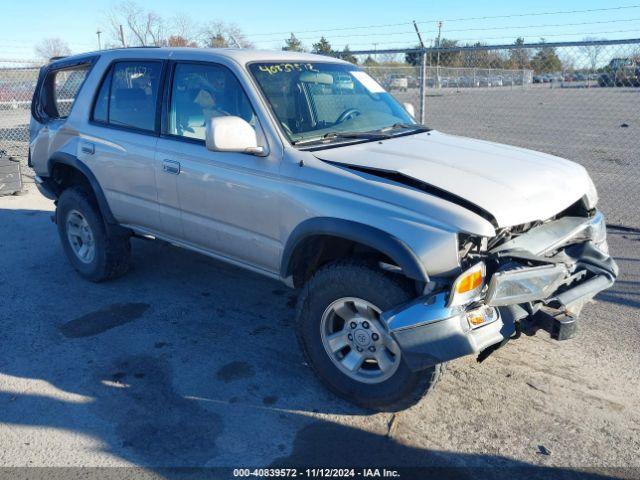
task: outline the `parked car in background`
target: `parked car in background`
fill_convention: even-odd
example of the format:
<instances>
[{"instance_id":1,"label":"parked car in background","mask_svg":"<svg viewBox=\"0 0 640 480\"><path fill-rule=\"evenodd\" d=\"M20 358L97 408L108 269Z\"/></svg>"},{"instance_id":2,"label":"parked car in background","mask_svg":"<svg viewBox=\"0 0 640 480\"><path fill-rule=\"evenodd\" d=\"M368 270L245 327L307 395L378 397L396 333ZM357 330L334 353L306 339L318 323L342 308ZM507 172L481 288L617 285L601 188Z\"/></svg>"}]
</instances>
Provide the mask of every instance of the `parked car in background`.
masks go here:
<instances>
[{"instance_id":1,"label":"parked car in background","mask_svg":"<svg viewBox=\"0 0 640 480\"><path fill-rule=\"evenodd\" d=\"M615 58L611 60L605 71L599 76L598 81L599 86L604 87L636 87L640 86L640 57L629 57L627 58Z\"/></svg>"},{"instance_id":2,"label":"parked car in background","mask_svg":"<svg viewBox=\"0 0 640 480\"><path fill-rule=\"evenodd\" d=\"M491 87L492 85L491 80L489 77L485 76L479 76L478 78L477 76L478 84L481 87Z\"/></svg>"},{"instance_id":3,"label":"parked car in background","mask_svg":"<svg viewBox=\"0 0 640 480\"><path fill-rule=\"evenodd\" d=\"M476 76L464 76L466 77L462 77L462 80L463 86L467 87L471 87L475 88L480 86L480 82L478 77Z\"/></svg>"},{"instance_id":4,"label":"parked car in background","mask_svg":"<svg viewBox=\"0 0 640 480\"><path fill-rule=\"evenodd\" d=\"M420 84L419 80L417 77L413 76L409 76L407 77L408 81L408 87L411 88L419 88Z\"/></svg>"},{"instance_id":5,"label":"parked car in background","mask_svg":"<svg viewBox=\"0 0 640 480\"><path fill-rule=\"evenodd\" d=\"M504 81L502 76L492 76L488 78L492 86L496 86L501 87L504 85Z\"/></svg>"},{"instance_id":6,"label":"parked car in background","mask_svg":"<svg viewBox=\"0 0 640 480\"><path fill-rule=\"evenodd\" d=\"M28 82L4 81L0 83L0 109L5 110L15 110L19 108L25 109L29 108L31 98L34 86Z\"/></svg>"},{"instance_id":7,"label":"parked car in background","mask_svg":"<svg viewBox=\"0 0 640 480\"><path fill-rule=\"evenodd\" d=\"M40 191L56 203L54 219L62 247L71 266L85 279L98 283L125 274L131 262L131 238L159 239L279 281L297 290L295 331L308 365L332 392L364 408L395 411L413 405L436 383L443 363L467 355L477 355L480 361L512 339L544 329L557 341L573 336L581 310L594 295L612 285L619 271L608 253L605 218L597 209L598 193L586 170L576 163L544 153L441 133L415 122L404 107L367 74L351 63L303 53L221 49L136 48L107 50L57 60L42 68L32 103L29 159ZM246 348L239 334L233 358L240 358ZM290 357L291 345L282 344L283 361ZM522 362L537 362L535 355L520 354ZM250 302L255 292L242 292Z\"/></svg>"},{"instance_id":8,"label":"parked car in background","mask_svg":"<svg viewBox=\"0 0 640 480\"><path fill-rule=\"evenodd\" d=\"M409 84L408 76L393 74L387 77L386 85L388 90L394 90L407 91Z\"/></svg>"}]
</instances>

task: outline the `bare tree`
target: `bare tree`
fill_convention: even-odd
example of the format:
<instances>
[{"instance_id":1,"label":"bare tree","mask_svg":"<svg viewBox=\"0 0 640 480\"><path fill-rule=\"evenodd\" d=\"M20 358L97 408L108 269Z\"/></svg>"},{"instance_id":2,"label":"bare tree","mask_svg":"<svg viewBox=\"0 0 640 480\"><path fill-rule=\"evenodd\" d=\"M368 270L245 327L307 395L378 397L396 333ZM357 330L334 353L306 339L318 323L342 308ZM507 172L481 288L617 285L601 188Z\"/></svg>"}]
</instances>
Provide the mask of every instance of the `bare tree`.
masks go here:
<instances>
[{"instance_id":1,"label":"bare tree","mask_svg":"<svg viewBox=\"0 0 640 480\"><path fill-rule=\"evenodd\" d=\"M66 42L59 38L46 38L36 45L35 52L38 57L46 61L54 57L67 56L71 54L71 50Z\"/></svg>"},{"instance_id":2,"label":"bare tree","mask_svg":"<svg viewBox=\"0 0 640 480\"><path fill-rule=\"evenodd\" d=\"M165 23L162 17L153 11L147 11L138 4L131 0L126 0L110 10L107 15L109 32L117 44L124 46L161 46L166 44L166 32Z\"/></svg>"},{"instance_id":3,"label":"bare tree","mask_svg":"<svg viewBox=\"0 0 640 480\"><path fill-rule=\"evenodd\" d=\"M172 47L184 47L197 48L198 46L196 42L187 39L179 35L171 35L167 40L167 46Z\"/></svg>"},{"instance_id":4,"label":"bare tree","mask_svg":"<svg viewBox=\"0 0 640 480\"><path fill-rule=\"evenodd\" d=\"M580 49L587 58L589 63L590 68L592 72L597 70L598 66L598 61L603 51L604 47L603 45L585 45L580 47ZM599 39L592 37L587 37L583 39L585 42L589 42L599 40Z\"/></svg>"},{"instance_id":5,"label":"bare tree","mask_svg":"<svg viewBox=\"0 0 640 480\"><path fill-rule=\"evenodd\" d=\"M133 0L125 0L109 11L106 16L106 29L110 35L111 41L106 45L115 46L180 46L197 47L199 44L206 47L228 47L249 48L253 46L238 26L234 24L228 24L222 21L211 21L203 25L198 24L188 15L184 13L179 13L167 21L151 10L147 10Z\"/></svg>"},{"instance_id":6,"label":"bare tree","mask_svg":"<svg viewBox=\"0 0 640 480\"><path fill-rule=\"evenodd\" d=\"M169 24L171 31L171 35L177 37L184 39L189 46L196 43L198 38L200 29L196 22L188 15L184 13L178 13L170 20Z\"/></svg>"},{"instance_id":7,"label":"bare tree","mask_svg":"<svg viewBox=\"0 0 640 480\"><path fill-rule=\"evenodd\" d=\"M391 53L388 53L384 54L379 54L376 56L379 63L387 64L400 63L404 60L401 55L402 54Z\"/></svg>"},{"instance_id":8,"label":"bare tree","mask_svg":"<svg viewBox=\"0 0 640 480\"><path fill-rule=\"evenodd\" d=\"M246 39L245 35L237 25L231 24L216 20L208 23L203 26L200 33L201 42L205 47L216 48L232 47L243 48L250 48L254 45L250 41Z\"/></svg>"}]
</instances>

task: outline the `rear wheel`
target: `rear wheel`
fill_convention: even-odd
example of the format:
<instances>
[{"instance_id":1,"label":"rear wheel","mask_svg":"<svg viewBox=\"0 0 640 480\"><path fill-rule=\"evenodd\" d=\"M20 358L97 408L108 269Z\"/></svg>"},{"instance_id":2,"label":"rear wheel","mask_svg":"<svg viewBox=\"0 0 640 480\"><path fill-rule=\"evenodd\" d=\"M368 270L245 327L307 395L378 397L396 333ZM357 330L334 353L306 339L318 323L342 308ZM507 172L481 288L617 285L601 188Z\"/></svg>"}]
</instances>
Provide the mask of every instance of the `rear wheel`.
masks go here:
<instances>
[{"instance_id":1,"label":"rear wheel","mask_svg":"<svg viewBox=\"0 0 640 480\"><path fill-rule=\"evenodd\" d=\"M99 210L92 196L82 187L76 186L64 190L58 200L56 214L56 221L61 242L68 259L79 274L90 281L99 282L117 277L127 272L129 268L131 252L129 237L112 228L105 223Z\"/></svg>"},{"instance_id":2,"label":"rear wheel","mask_svg":"<svg viewBox=\"0 0 640 480\"><path fill-rule=\"evenodd\" d=\"M440 370L438 366L419 372L412 372L404 361L399 347L387 330L380 316L382 312L411 299L415 294L411 285L364 262L352 261L342 261L327 266L318 271L304 287L298 300L297 317L297 332L299 341L311 367L330 390L345 399L362 407L386 411L397 411L413 405L436 383Z\"/></svg>"}]
</instances>

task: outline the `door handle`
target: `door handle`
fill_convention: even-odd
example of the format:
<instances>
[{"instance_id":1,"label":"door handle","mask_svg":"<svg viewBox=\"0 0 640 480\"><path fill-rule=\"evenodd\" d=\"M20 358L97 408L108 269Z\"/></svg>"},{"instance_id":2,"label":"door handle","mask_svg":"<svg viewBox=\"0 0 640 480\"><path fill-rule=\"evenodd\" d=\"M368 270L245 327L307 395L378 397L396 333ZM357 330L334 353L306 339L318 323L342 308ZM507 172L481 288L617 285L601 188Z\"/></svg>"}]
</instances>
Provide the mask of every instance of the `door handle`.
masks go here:
<instances>
[{"instance_id":1,"label":"door handle","mask_svg":"<svg viewBox=\"0 0 640 480\"><path fill-rule=\"evenodd\" d=\"M172 160L163 160L163 171L170 174L179 174L181 170L180 167L180 163L176 161Z\"/></svg>"},{"instance_id":2,"label":"door handle","mask_svg":"<svg viewBox=\"0 0 640 480\"><path fill-rule=\"evenodd\" d=\"M93 143L87 142L82 142L81 147L82 154L83 153L91 155L95 153L95 146Z\"/></svg>"}]
</instances>

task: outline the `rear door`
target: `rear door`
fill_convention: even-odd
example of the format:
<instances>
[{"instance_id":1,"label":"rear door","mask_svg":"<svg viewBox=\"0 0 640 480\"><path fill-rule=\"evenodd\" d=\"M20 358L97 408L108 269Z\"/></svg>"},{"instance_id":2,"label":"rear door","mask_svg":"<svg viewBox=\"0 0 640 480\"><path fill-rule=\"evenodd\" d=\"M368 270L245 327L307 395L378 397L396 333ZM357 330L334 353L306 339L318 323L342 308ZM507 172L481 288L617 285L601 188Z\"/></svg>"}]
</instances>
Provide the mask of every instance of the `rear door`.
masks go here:
<instances>
[{"instance_id":1,"label":"rear door","mask_svg":"<svg viewBox=\"0 0 640 480\"><path fill-rule=\"evenodd\" d=\"M154 167L155 150L159 133L159 109L161 98L160 93L164 62L160 60L126 60L113 61L104 77L95 98L88 130L81 142L79 156L81 160L88 164L101 185L114 216L120 223L154 231L160 230L161 226L157 203L157 189Z\"/></svg>"}]
</instances>

